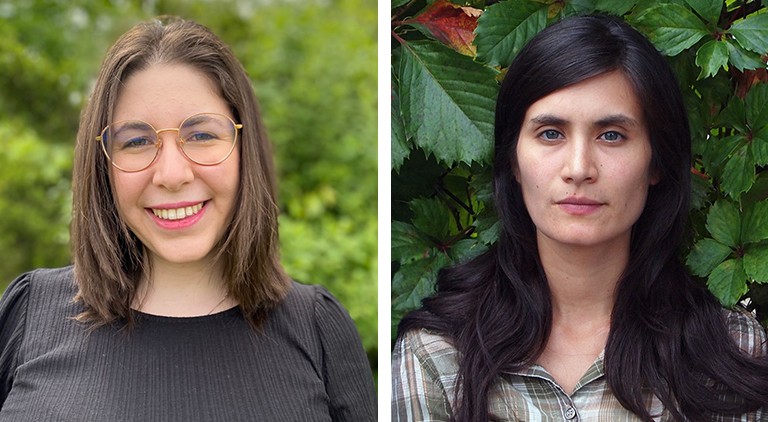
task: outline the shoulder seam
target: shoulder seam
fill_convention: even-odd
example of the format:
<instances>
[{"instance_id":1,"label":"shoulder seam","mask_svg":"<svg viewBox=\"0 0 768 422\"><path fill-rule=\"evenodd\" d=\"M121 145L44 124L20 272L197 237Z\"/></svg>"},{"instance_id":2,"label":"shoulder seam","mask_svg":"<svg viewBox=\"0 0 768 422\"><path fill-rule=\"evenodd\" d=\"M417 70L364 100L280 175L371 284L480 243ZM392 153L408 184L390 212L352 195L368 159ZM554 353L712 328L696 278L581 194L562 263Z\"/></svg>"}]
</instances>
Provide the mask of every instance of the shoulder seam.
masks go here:
<instances>
[{"instance_id":1,"label":"shoulder seam","mask_svg":"<svg viewBox=\"0 0 768 422\"><path fill-rule=\"evenodd\" d=\"M403 340L407 342L409 347L413 352L415 358L422 363L423 368L428 369L428 373L433 383L445 393L447 398L447 387L444 385L439 372L435 366L433 356L426 349L425 345L419 341L417 345L416 337L419 333L432 334L427 329L421 329L419 330L411 330L403 336Z\"/></svg>"}]
</instances>

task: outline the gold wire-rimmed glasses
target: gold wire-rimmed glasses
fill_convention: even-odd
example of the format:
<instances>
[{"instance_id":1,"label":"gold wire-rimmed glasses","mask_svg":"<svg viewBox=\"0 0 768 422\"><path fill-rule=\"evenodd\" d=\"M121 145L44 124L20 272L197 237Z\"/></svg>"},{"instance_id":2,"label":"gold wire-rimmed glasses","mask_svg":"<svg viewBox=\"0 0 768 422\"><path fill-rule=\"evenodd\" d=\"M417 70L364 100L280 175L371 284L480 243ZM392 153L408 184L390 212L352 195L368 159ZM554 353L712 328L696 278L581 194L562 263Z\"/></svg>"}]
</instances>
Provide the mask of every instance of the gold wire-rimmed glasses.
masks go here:
<instances>
[{"instance_id":1,"label":"gold wire-rimmed glasses","mask_svg":"<svg viewBox=\"0 0 768 422\"><path fill-rule=\"evenodd\" d=\"M216 113L198 113L184 119L178 128L155 129L151 124L140 120L125 120L112 123L104 128L96 140L99 141L106 156L115 167L126 172L136 172L144 170L154 163L163 145L160 133L170 131L177 131L176 141L183 155L192 162L206 166L216 165L226 160L233 152L237 141L238 130L244 125L235 123L230 117Z\"/></svg>"}]
</instances>

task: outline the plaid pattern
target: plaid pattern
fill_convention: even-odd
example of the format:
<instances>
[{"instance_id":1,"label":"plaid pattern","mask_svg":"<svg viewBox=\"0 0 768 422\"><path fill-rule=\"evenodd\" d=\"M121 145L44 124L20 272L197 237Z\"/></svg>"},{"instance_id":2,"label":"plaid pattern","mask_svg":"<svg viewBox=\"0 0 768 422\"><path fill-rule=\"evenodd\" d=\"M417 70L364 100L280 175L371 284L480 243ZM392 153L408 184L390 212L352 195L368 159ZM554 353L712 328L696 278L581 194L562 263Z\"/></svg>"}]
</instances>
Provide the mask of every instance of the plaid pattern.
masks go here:
<instances>
[{"instance_id":1,"label":"plaid pattern","mask_svg":"<svg viewBox=\"0 0 768 422\"><path fill-rule=\"evenodd\" d=\"M489 403L491 414L505 421L543 422L548 421L573 422L578 421L601 422L627 422L640 420L636 416L625 409L608 389L604 376L603 353L581 378L570 397L542 367L534 365L519 373L503 374L490 392ZM448 421L455 399L456 377L458 370L458 351L443 337L422 330L409 332L398 341L393 353L392 370L392 422ZM751 315L742 312L725 311L730 332L741 349L752 355L759 356L768 354L765 331ZM672 420L657 398L649 392L645 396L646 406L659 422ZM713 420L720 422L733 421L768 421L768 407L739 417L720 417Z\"/></svg>"}]
</instances>

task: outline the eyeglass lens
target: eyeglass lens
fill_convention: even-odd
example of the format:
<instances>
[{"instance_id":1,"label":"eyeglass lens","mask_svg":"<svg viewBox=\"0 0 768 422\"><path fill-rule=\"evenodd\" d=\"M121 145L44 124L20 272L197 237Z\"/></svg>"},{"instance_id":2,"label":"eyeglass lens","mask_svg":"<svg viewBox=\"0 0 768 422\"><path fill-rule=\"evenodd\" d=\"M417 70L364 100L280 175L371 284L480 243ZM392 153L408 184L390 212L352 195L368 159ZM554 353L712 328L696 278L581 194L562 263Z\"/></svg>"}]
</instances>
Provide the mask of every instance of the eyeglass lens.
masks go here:
<instances>
[{"instance_id":1,"label":"eyeglass lens","mask_svg":"<svg viewBox=\"0 0 768 422\"><path fill-rule=\"evenodd\" d=\"M216 164L226 159L233 150L236 138L236 129L233 122L227 116L206 113L192 116L184 120L178 130L178 135L177 139L184 154L191 160L199 164L208 165ZM161 144L159 138L158 131L146 122L136 120L115 122L107 127L102 135L102 141L107 155L116 166L127 171L137 171L148 167L154 160L160 149ZM177 130L173 129L160 129L159 133Z\"/></svg>"}]
</instances>

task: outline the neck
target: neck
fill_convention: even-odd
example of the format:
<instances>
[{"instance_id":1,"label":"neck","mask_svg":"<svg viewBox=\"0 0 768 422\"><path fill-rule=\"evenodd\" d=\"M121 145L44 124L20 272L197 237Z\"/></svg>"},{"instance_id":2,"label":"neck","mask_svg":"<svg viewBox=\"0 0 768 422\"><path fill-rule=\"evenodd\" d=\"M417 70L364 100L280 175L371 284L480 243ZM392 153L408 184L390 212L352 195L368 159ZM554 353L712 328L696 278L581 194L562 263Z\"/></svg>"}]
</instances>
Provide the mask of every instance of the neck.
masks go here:
<instances>
[{"instance_id":1,"label":"neck","mask_svg":"<svg viewBox=\"0 0 768 422\"><path fill-rule=\"evenodd\" d=\"M151 257L151 274L139 283L133 308L149 314L157 315L183 317L207 315L216 311L227 309L234 305L233 300L227 296L226 284L223 278L221 266L209 260L204 260L199 262L179 264L165 261L156 257Z\"/></svg>"},{"instance_id":2,"label":"neck","mask_svg":"<svg viewBox=\"0 0 768 422\"><path fill-rule=\"evenodd\" d=\"M628 262L629 254L629 235L608 243L594 246L568 245L556 242L538 233L538 243L539 255L549 284L553 309L553 322L568 321L576 323L600 323L609 321L615 300L615 288Z\"/></svg>"}]
</instances>

